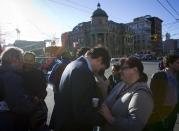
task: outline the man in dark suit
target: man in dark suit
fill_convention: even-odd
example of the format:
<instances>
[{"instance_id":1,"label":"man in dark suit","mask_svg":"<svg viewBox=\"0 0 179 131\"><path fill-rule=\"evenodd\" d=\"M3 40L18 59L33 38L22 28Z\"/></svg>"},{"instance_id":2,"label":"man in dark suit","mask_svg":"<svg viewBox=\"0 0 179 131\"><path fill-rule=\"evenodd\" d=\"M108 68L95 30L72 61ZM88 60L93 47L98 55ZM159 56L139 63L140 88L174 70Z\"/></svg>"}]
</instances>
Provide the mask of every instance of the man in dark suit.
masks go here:
<instances>
[{"instance_id":1,"label":"man in dark suit","mask_svg":"<svg viewBox=\"0 0 179 131\"><path fill-rule=\"evenodd\" d=\"M101 96L99 91L97 88L96 82L94 77L94 73L98 73L100 70L108 68L110 63L110 57L108 52L105 48L101 47L95 47L97 48L93 48L86 53L85 56L80 57L74 61L69 64L65 69L62 75L60 83L56 101L53 113L55 113L55 120L53 121L54 129L56 131L92 131L94 126L101 125L103 120L98 111L98 107L94 107L92 102L93 98L97 98L100 100Z\"/></svg>"}]
</instances>

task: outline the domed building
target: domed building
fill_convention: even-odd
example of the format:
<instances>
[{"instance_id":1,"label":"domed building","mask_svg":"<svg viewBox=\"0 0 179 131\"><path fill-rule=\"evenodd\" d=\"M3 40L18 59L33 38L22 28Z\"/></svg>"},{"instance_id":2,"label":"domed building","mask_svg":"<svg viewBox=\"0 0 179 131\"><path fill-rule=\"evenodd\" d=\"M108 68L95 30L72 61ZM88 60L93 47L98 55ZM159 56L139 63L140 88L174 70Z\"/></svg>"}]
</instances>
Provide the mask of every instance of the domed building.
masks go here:
<instances>
[{"instance_id":1,"label":"domed building","mask_svg":"<svg viewBox=\"0 0 179 131\"><path fill-rule=\"evenodd\" d=\"M92 18L95 17L106 17L107 19L108 16L106 12L100 8L100 3L98 3L97 7L98 7L93 13Z\"/></svg>"},{"instance_id":2,"label":"domed building","mask_svg":"<svg viewBox=\"0 0 179 131\"><path fill-rule=\"evenodd\" d=\"M91 21L79 23L77 26L75 26L71 32L67 32L63 34L62 33L62 38L68 34L68 40L66 44L68 49L72 49L82 47L93 47L99 45L99 44L104 46L108 48L110 52L112 57L119 57L125 55L129 55L133 53L134 52L133 41L132 32L128 27L126 24L118 23L108 20L108 16L106 12L102 10L100 5L98 2L97 9L92 13L91 20Z\"/></svg>"}]
</instances>

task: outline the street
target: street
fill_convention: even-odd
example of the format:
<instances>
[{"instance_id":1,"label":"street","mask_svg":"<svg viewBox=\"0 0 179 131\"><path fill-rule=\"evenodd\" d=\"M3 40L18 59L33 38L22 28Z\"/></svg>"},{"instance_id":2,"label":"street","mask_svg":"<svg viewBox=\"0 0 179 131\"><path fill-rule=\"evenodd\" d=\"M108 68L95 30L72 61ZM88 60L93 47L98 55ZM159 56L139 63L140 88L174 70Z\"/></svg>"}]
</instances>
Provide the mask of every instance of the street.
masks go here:
<instances>
[{"instance_id":1,"label":"street","mask_svg":"<svg viewBox=\"0 0 179 131\"><path fill-rule=\"evenodd\" d=\"M49 124L50 119L54 104L53 95L52 86L50 85L48 85L47 92L48 90L48 94L46 98L46 102L48 107L48 121L47 121ZM149 78L148 83L150 83L150 79L153 73L157 71L158 69L158 62L143 62L144 66L144 72L147 73L148 77ZM178 115L178 119L176 123L174 131L178 131L179 129L179 117ZM108 77L111 73L111 68L109 68L105 73L106 77Z\"/></svg>"}]
</instances>

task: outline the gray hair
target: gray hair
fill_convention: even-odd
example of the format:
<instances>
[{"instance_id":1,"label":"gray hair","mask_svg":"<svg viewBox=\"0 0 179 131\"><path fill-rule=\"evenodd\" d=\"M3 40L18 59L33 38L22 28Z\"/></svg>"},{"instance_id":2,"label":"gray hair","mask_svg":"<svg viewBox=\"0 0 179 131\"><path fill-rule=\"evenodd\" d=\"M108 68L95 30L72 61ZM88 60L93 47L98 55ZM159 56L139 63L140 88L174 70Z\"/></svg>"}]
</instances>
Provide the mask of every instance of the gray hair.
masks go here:
<instances>
[{"instance_id":1,"label":"gray hair","mask_svg":"<svg viewBox=\"0 0 179 131\"><path fill-rule=\"evenodd\" d=\"M2 65L11 64L14 59L16 59L20 61L23 61L23 50L17 47L10 47L8 48L7 48L2 52L1 57L1 61Z\"/></svg>"}]
</instances>

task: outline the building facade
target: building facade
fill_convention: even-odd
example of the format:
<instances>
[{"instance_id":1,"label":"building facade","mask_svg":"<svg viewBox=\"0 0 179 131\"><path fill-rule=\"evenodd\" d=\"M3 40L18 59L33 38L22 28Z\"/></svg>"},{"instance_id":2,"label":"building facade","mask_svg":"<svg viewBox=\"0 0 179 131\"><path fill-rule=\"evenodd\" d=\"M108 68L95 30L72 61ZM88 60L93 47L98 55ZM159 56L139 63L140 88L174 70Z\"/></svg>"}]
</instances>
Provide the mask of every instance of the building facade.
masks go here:
<instances>
[{"instance_id":1,"label":"building facade","mask_svg":"<svg viewBox=\"0 0 179 131\"><path fill-rule=\"evenodd\" d=\"M128 23L126 24L130 27L128 28L131 28L133 32L134 42L134 48L135 52L139 52L143 51L150 50L151 46L150 48L151 44L151 23L148 19L147 20L148 16L143 16L145 17L139 17L134 19L133 22Z\"/></svg>"},{"instance_id":2,"label":"building facade","mask_svg":"<svg viewBox=\"0 0 179 131\"><path fill-rule=\"evenodd\" d=\"M149 15L136 18L132 22L125 24L121 23L117 23L108 19L108 15L105 11L101 9L100 5L98 2L97 8L93 13L91 17L91 21L79 23L78 25L74 27L72 31L62 34L61 38L64 39L68 34L68 39L65 44L67 49L73 49L81 47L93 47L97 45L102 45L108 48L110 52L112 57L128 56L133 54L137 52L146 51L158 51L159 47L159 45L162 45L162 41L161 26L162 20L156 17L152 17Z\"/></svg>"},{"instance_id":3,"label":"building facade","mask_svg":"<svg viewBox=\"0 0 179 131\"><path fill-rule=\"evenodd\" d=\"M14 46L18 47L24 50L25 51L31 51L35 53L37 57L38 56L44 56L45 55L44 52L45 54L44 50L46 46L46 45L45 41L31 41L21 40L17 40L14 42Z\"/></svg>"},{"instance_id":4,"label":"building facade","mask_svg":"<svg viewBox=\"0 0 179 131\"><path fill-rule=\"evenodd\" d=\"M132 30L134 33L134 49L136 52L145 51L143 52L150 50L148 51L160 52L162 49L162 20L157 17L152 17L149 15L144 16L135 18L134 18L133 22L127 24Z\"/></svg>"},{"instance_id":5,"label":"building facade","mask_svg":"<svg viewBox=\"0 0 179 131\"><path fill-rule=\"evenodd\" d=\"M75 26L71 32L67 32L63 34L61 39L63 40L66 35L68 35L68 39L65 44L66 44L66 48L71 49L82 47L94 47L98 45L101 45L108 48L110 53L112 57L119 57L125 55L129 55L133 53L134 52L133 33L130 29L126 24L118 23L117 23L113 21L109 21L107 13L103 10L101 8L99 3L98 2L97 8L93 13L91 17L91 21L79 23L77 26Z\"/></svg>"},{"instance_id":6,"label":"building facade","mask_svg":"<svg viewBox=\"0 0 179 131\"><path fill-rule=\"evenodd\" d=\"M148 17L150 18L146 18L151 21L151 49L156 52L158 52L156 53L162 52L162 22L163 22L160 18L156 17Z\"/></svg>"},{"instance_id":7,"label":"building facade","mask_svg":"<svg viewBox=\"0 0 179 131\"><path fill-rule=\"evenodd\" d=\"M175 54L179 55L179 39L166 39L163 43L163 52L165 55L168 54Z\"/></svg>"}]
</instances>

